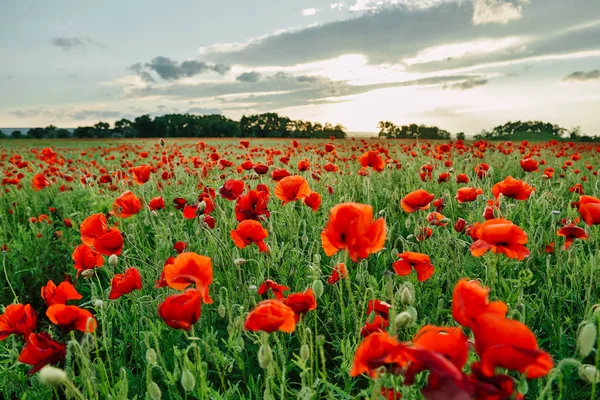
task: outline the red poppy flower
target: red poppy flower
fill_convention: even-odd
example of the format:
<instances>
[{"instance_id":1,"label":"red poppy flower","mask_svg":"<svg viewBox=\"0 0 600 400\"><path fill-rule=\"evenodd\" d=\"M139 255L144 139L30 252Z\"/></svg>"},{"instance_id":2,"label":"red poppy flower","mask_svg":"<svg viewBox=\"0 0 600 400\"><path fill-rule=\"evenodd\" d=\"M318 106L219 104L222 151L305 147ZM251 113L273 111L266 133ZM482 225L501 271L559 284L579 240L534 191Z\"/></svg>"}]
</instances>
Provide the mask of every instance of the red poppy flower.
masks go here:
<instances>
[{"instance_id":1,"label":"red poppy flower","mask_svg":"<svg viewBox=\"0 0 600 400\"><path fill-rule=\"evenodd\" d=\"M397 255L401 258L392 264L395 272L401 276L408 276L413 270L417 272L418 281L422 282L427 280L434 274L434 266L431 264L429 256L421 253L409 252L405 252Z\"/></svg>"},{"instance_id":2,"label":"red poppy flower","mask_svg":"<svg viewBox=\"0 0 600 400\"><path fill-rule=\"evenodd\" d=\"M116 228L110 228L107 232L100 236L96 238L93 245L96 251L103 255L109 256L113 254L119 256L123 248L123 238L120 231Z\"/></svg>"},{"instance_id":3,"label":"red poppy flower","mask_svg":"<svg viewBox=\"0 0 600 400\"><path fill-rule=\"evenodd\" d=\"M46 365L50 364L55 365L64 360L66 356L66 345L52 340L50 336L46 331L38 334L31 334L20 353L17 361L28 364L33 366L28 373L30 375L35 373L41 369Z\"/></svg>"},{"instance_id":4,"label":"red poppy flower","mask_svg":"<svg viewBox=\"0 0 600 400\"><path fill-rule=\"evenodd\" d=\"M220 196L228 200L235 200L241 196L245 188L245 185L243 181L230 179L231 180L226 181L223 185L219 190Z\"/></svg>"},{"instance_id":5,"label":"red poppy flower","mask_svg":"<svg viewBox=\"0 0 600 400\"><path fill-rule=\"evenodd\" d=\"M295 293L288 295L288 297L283 299L282 302L292 309L296 316L296 323L302 314L305 314L309 311L315 310L317 305L313 290L309 288L304 292L299 293Z\"/></svg>"},{"instance_id":6,"label":"red poppy flower","mask_svg":"<svg viewBox=\"0 0 600 400\"><path fill-rule=\"evenodd\" d=\"M252 167L257 174L262 175L266 174L268 172L269 168L267 165L261 164L257 164Z\"/></svg>"},{"instance_id":7,"label":"red poppy flower","mask_svg":"<svg viewBox=\"0 0 600 400\"><path fill-rule=\"evenodd\" d=\"M454 230L459 233L464 231L466 227L466 221L462 218L458 218L455 224L454 225Z\"/></svg>"},{"instance_id":8,"label":"red poppy flower","mask_svg":"<svg viewBox=\"0 0 600 400\"><path fill-rule=\"evenodd\" d=\"M415 233L415 237L417 241L423 241L431 237L433 232L431 228L427 227L421 227L417 229Z\"/></svg>"},{"instance_id":9,"label":"red poppy flower","mask_svg":"<svg viewBox=\"0 0 600 400\"><path fill-rule=\"evenodd\" d=\"M159 196L160 197L155 197L150 200L148 204L148 208L151 210L158 210L166 208L165 202L163 198Z\"/></svg>"},{"instance_id":10,"label":"red poppy flower","mask_svg":"<svg viewBox=\"0 0 600 400\"><path fill-rule=\"evenodd\" d=\"M387 229L384 218L373 221L372 207L369 205L354 203L343 203L335 206L330 210L330 217L321 235L322 245L327 256L331 256L342 249L347 250L351 259L355 262L381 250L385 242Z\"/></svg>"},{"instance_id":11,"label":"red poppy flower","mask_svg":"<svg viewBox=\"0 0 600 400\"><path fill-rule=\"evenodd\" d=\"M583 186L579 183L577 184L576 184L570 188L569 189L570 192L582 195L584 194Z\"/></svg>"},{"instance_id":12,"label":"red poppy flower","mask_svg":"<svg viewBox=\"0 0 600 400\"><path fill-rule=\"evenodd\" d=\"M377 151L367 151L357 159L362 167L371 167L374 171L380 172L384 170L385 164L383 160Z\"/></svg>"},{"instance_id":13,"label":"red poppy flower","mask_svg":"<svg viewBox=\"0 0 600 400\"><path fill-rule=\"evenodd\" d=\"M75 306L71 306L62 304L54 304L47 309L46 314L52 323L58 325L67 332L74 330L78 330L84 332L94 332L96 328L97 323L90 311Z\"/></svg>"},{"instance_id":14,"label":"red poppy flower","mask_svg":"<svg viewBox=\"0 0 600 400\"><path fill-rule=\"evenodd\" d=\"M486 221L477 229L476 234L478 240L471 245L471 252L473 256L479 257L490 250L497 254L505 254L507 257L522 260L530 254L529 250L523 245L527 243L527 234L519 227L506 219L501 218L497 219L491 219Z\"/></svg>"},{"instance_id":15,"label":"red poppy flower","mask_svg":"<svg viewBox=\"0 0 600 400\"><path fill-rule=\"evenodd\" d=\"M458 202L460 203L471 202L476 200L478 196L483 194L483 190L480 188L465 187L458 189L457 194L455 197Z\"/></svg>"},{"instance_id":16,"label":"red poppy flower","mask_svg":"<svg viewBox=\"0 0 600 400\"><path fill-rule=\"evenodd\" d=\"M141 201L132 191L127 191L122 194L114 201L113 206L113 214L120 218L128 218L136 214L140 211L141 207Z\"/></svg>"},{"instance_id":17,"label":"red poppy flower","mask_svg":"<svg viewBox=\"0 0 600 400\"><path fill-rule=\"evenodd\" d=\"M284 178L291 175L286 169L275 169L271 174L271 178L275 181L279 181Z\"/></svg>"},{"instance_id":18,"label":"red poppy flower","mask_svg":"<svg viewBox=\"0 0 600 400\"><path fill-rule=\"evenodd\" d=\"M466 174L462 174L462 173L457 175L456 180L457 183L469 183L470 179L469 178Z\"/></svg>"},{"instance_id":19,"label":"red poppy flower","mask_svg":"<svg viewBox=\"0 0 600 400\"><path fill-rule=\"evenodd\" d=\"M29 304L25 305L21 304L12 304L7 306L6 307L4 313L0 317L0 341L5 339L12 334L16 334L23 335L26 341L30 334L36 329L37 323L37 316L35 312Z\"/></svg>"},{"instance_id":20,"label":"red poppy flower","mask_svg":"<svg viewBox=\"0 0 600 400\"><path fill-rule=\"evenodd\" d=\"M428 213L427 219L430 224L436 226L446 226L447 224L448 223L443 221L447 219L440 213L438 212L433 212L429 214Z\"/></svg>"},{"instance_id":21,"label":"red poppy flower","mask_svg":"<svg viewBox=\"0 0 600 400\"><path fill-rule=\"evenodd\" d=\"M410 213L414 212L418 210L424 210L429 208L430 202L434 199L435 195L428 193L425 189L420 189L410 193L403 198L401 202L401 206L404 211Z\"/></svg>"},{"instance_id":22,"label":"red poppy flower","mask_svg":"<svg viewBox=\"0 0 600 400\"><path fill-rule=\"evenodd\" d=\"M535 160L531 158L528 158L520 160L520 164L522 168L525 172L531 172L538 171L538 161Z\"/></svg>"},{"instance_id":23,"label":"red poppy flower","mask_svg":"<svg viewBox=\"0 0 600 400\"><path fill-rule=\"evenodd\" d=\"M95 239L109 231L108 223L105 216L99 212L98 214L94 214L88 217L81 223L80 228L80 233L82 242L89 246L94 246Z\"/></svg>"},{"instance_id":24,"label":"red poppy flower","mask_svg":"<svg viewBox=\"0 0 600 400\"><path fill-rule=\"evenodd\" d=\"M392 388L382 388L381 391L381 396L386 400L398 400L402 399L402 393L396 391Z\"/></svg>"},{"instance_id":25,"label":"red poppy flower","mask_svg":"<svg viewBox=\"0 0 600 400\"><path fill-rule=\"evenodd\" d=\"M331 275L328 279L327 282L330 284L334 284L338 282L340 278L345 278L348 276L348 272L346 268L344 263L339 263L332 271Z\"/></svg>"},{"instance_id":26,"label":"red poppy flower","mask_svg":"<svg viewBox=\"0 0 600 400\"><path fill-rule=\"evenodd\" d=\"M252 190L244 196L237 198L235 210L237 222L241 222L245 220L259 220L271 216L267 207L269 199L268 193L262 191Z\"/></svg>"},{"instance_id":27,"label":"red poppy flower","mask_svg":"<svg viewBox=\"0 0 600 400\"><path fill-rule=\"evenodd\" d=\"M39 173L32 178L32 180L31 185L34 190L37 191L41 190L51 185L51 183L47 180L43 174Z\"/></svg>"},{"instance_id":28,"label":"red poppy flower","mask_svg":"<svg viewBox=\"0 0 600 400\"><path fill-rule=\"evenodd\" d=\"M301 172L306 171L310 169L310 162L307 160L302 160L298 162L298 170Z\"/></svg>"},{"instance_id":29,"label":"red poppy flower","mask_svg":"<svg viewBox=\"0 0 600 400\"><path fill-rule=\"evenodd\" d=\"M568 225L564 226L557 231L557 235L561 236L566 238L565 243L563 249L566 250L570 247L574 240L575 239L586 239L588 236L585 231L585 230L573 224Z\"/></svg>"},{"instance_id":30,"label":"red poppy flower","mask_svg":"<svg viewBox=\"0 0 600 400\"><path fill-rule=\"evenodd\" d=\"M437 180L439 184L449 181L451 176L450 173L446 172L442 172L444 173L440 173Z\"/></svg>"},{"instance_id":31,"label":"red poppy flower","mask_svg":"<svg viewBox=\"0 0 600 400\"><path fill-rule=\"evenodd\" d=\"M493 376L496 366L517 371L526 375L528 379L543 377L553 368L553 362L551 356L538 348L537 341L534 334L523 323L496 315L487 312L475 318L472 328L475 339L475 348L481 360L481 373L485 376Z\"/></svg>"},{"instance_id":32,"label":"red poppy flower","mask_svg":"<svg viewBox=\"0 0 600 400\"><path fill-rule=\"evenodd\" d=\"M145 165L140 165L142 166L133 167L131 170L134 176L134 181L138 184L140 185L145 183L149 180L151 171L152 171L152 167Z\"/></svg>"},{"instance_id":33,"label":"red poppy flower","mask_svg":"<svg viewBox=\"0 0 600 400\"><path fill-rule=\"evenodd\" d=\"M467 279L461 279L456 285L453 292L452 307L452 314L454 319L461 325L468 328L472 327L475 318L483 314L496 315L500 317L505 317L508 310L507 305L501 301L490 302L488 298L490 289L482 286L478 281L470 281Z\"/></svg>"},{"instance_id":34,"label":"red poppy flower","mask_svg":"<svg viewBox=\"0 0 600 400\"><path fill-rule=\"evenodd\" d=\"M181 254L185 249L187 247L187 243L182 241L178 241L173 245L173 249L178 253L176 254Z\"/></svg>"},{"instance_id":35,"label":"red poppy flower","mask_svg":"<svg viewBox=\"0 0 600 400\"><path fill-rule=\"evenodd\" d=\"M310 194L303 199L304 203L311 208L314 212L318 211L318 209L320 206L322 200L320 194L316 192L310 192Z\"/></svg>"},{"instance_id":36,"label":"red poppy flower","mask_svg":"<svg viewBox=\"0 0 600 400\"><path fill-rule=\"evenodd\" d=\"M49 280L46 286L41 287L41 296L44 300L47 306L50 306L54 304L66 304L70 300L80 300L82 297L82 295L78 293L74 286L70 282L66 281L61 282L57 287L52 280Z\"/></svg>"},{"instance_id":37,"label":"red poppy flower","mask_svg":"<svg viewBox=\"0 0 600 400\"><path fill-rule=\"evenodd\" d=\"M165 280L168 286L174 289L179 290L185 289L191 284L195 284L197 289L201 296L204 303L208 304L212 303L209 293L209 286L213 280L213 273L212 262L210 258L205 256L200 255L193 252L185 252L177 256L172 263L165 265L163 270Z\"/></svg>"},{"instance_id":38,"label":"red poppy flower","mask_svg":"<svg viewBox=\"0 0 600 400\"><path fill-rule=\"evenodd\" d=\"M367 311L367 315L371 314L372 312L382 317L386 320L390 319L389 318L389 311L392 307L392 305L386 302L376 299L368 301Z\"/></svg>"},{"instance_id":39,"label":"red poppy flower","mask_svg":"<svg viewBox=\"0 0 600 400\"><path fill-rule=\"evenodd\" d=\"M501 400L506 399L523 400L524 396L518 393L515 396L515 382L510 376L501 374L494 375L490 377L486 376L481 373L481 362L474 362L469 366L472 372L468 377L469 380L473 388L473 396L479 400Z\"/></svg>"},{"instance_id":40,"label":"red poppy flower","mask_svg":"<svg viewBox=\"0 0 600 400\"><path fill-rule=\"evenodd\" d=\"M260 222L252 220L245 220L240 222L235 230L230 230L230 235L233 240L235 245L239 248L242 249L254 242L258 247L260 252L268 252L268 248L264 240L264 239L268 237L268 231L261 226Z\"/></svg>"},{"instance_id":41,"label":"red poppy flower","mask_svg":"<svg viewBox=\"0 0 600 400\"><path fill-rule=\"evenodd\" d=\"M268 333L279 331L290 333L295 330L296 322L295 312L281 301L280 300L265 300L259 303L248 315L243 326L246 330L257 331L264 331Z\"/></svg>"},{"instance_id":42,"label":"red poppy flower","mask_svg":"<svg viewBox=\"0 0 600 400\"><path fill-rule=\"evenodd\" d=\"M190 330L192 326L198 321L201 315L201 295L198 290L192 289L188 289L184 293L171 295L166 298L164 302L160 303L158 307L158 314L168 326L177 329Z\"/></svg>"},{"instance_id":43,"label":"red poppy flower","mask_svg":"<svg viewBox=\"0 0 600 400\"><path fill-rule=\"evenodd\" d=\"M361 329L361 337L365 338L374 333L379 332L385 332L385 329L388 327L389 323L388 319L385 318L380 315L376 315L371 322L366 322Z\"/></svg>"},{"instance_id":44,"label":"red poppy flower","mask_svg":"<svg viewBox=\"0 0 600 400\"><path fill-rule=\"evenodd\" d=\"M408 361L405 355L404 350L406 346L400 343L394 338L384 332L377 332L371 334L362 341L358 347L355 353L352 367L350 371L350 376L357 376L363 373L368 373L371 377L375 378L379 368L384 366L393 371L403 368L407 365Z\"/></svg>"},{"instance_id":45,"label":"red poppy flower","mask_svg":"<svg viewBox=\"0 0 600 400\"><path fill-rule=\"evenodd\" d=\"M439 327L431 325L424 325L412 339L413 346L434 351L439 353L449 360L459 369L463 368L467 360L469 348L466 336L460 327Z\"/></svg>"},{"instance_id":46,"label":"red poppy flower","mask_svg":"<svg viewBox=\"0 0 600 400\"><path fill-rule=\"evenodd\" d=\"M283 291L287 291L291 289L286 286L278 284L277 282L270 280L272 279L268 279L260 285L256 293L262 296L268 291L266 290L271 290L277 299L280 300L284 298Z\"/></svg>"},{"instance_id":47,"label":"red poppy flower","mask_svg":"<svg viewBox=\"0 0 600 400\"><path fill-rule=\"evenodd\" d=\"M508 176L502 181L495 184L492 189L492 193L497 200L501 193L504 197L514 198L516 200L527 200L535 189L529 185L521 180L515 180L512 176Z\"/></svg>"},{"instance_id":48,"label":"red poppy flower","mask_svg":"<svg viewBox=\"0 0 600 400\"><path fill-rule=\"evenodd\" d=\"M310 195L311 191L307 181L302 176L289 176L281 179L277 184L275 188L275 196L282 201L283 206L289 202L305 198L306 196Z\"/></svg>"},{"instance_id":49,"label":"red poppy flower","mask_svg":"<svg viewBox=\"0 0 600 400\"><path fill-rule=\"evenodd\" d=\"M117 274L112 278L111 285L111 291L108 298L112 300L117 299L123 295L127 294L131 292L136 289L141 291L142 285L141 277L139 271L135 268L128 268L124 274Z\"/></svg>"},{"instance_id":50,"label":"red poppy flower","mask_svg":"<svg viewBox=\"0 0 600 400\"><path fill-rule=\"evenodd\" d=\"M581 217L586 223L588 226L600 224L600 199L591 196L581 195L579 202L579 213Z\"/></svg>"},{"instance_id":51,"label":"red poppy flower","mask_svg":"<svg viewBox=\"0 0 600 400\"><path fill-rule=\"evenodd\" d=\"M445 207L445 199L442 197L439 198L433 201L433 203L432 203L435 208L435 211L439 213L441 213Z\"/></svg>"},{"instance_id":52,"label":"red poppy flower","mask_svg":"<svg viewBox=\"0 0 600 400\"><path fill-rule=\"evenodd\" d=\"M79 277L80 273L85 270L92 269L102 266L104 263L104 259L102 255L91 248L85 244L81 244L80 246L76 247L72 254L72 258L75 263L74 267L77 271L77 277Z\"/></svg>"}]
</instances>

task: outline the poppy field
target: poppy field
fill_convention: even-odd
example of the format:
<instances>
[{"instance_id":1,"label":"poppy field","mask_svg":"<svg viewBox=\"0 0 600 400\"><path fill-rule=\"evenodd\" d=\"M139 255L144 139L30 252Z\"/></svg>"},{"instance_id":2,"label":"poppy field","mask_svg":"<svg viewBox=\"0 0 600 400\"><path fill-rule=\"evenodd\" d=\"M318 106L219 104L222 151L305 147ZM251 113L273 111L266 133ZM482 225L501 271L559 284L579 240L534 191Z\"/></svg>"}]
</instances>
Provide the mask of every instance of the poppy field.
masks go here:
<instances>
[{"instance_id":1,"label":"poppy field","mask_svg":"<svg viewBox=\"0 0 600 400\"><path fill-rule=\"evenodd\" d=\"M489 142L334 139L325 140L209 139L50 141L1 141L0 245L3 260L0 275L0 385L2 398L139 399L490 399L600 399L599 304L600 146L555 140L548 142Z\"/></svg>"}]
</instances>

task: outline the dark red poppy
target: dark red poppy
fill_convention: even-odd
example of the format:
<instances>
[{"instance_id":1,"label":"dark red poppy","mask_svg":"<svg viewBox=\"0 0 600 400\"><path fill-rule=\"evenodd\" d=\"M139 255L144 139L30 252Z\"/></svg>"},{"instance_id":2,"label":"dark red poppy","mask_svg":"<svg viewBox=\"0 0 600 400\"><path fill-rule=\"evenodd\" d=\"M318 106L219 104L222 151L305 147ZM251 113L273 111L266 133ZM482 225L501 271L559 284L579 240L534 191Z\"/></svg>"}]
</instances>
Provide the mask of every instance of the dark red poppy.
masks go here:
<instances>
[{"instance_id":1,"label":"dark red poppy","mask_svg":"<svg viewBox=\"0 0 600 400\"><path fill-rule=\"evenodd\" d=\"M35 311L29 304L25 305L21 304L13 304L6 306L4 313L0 317L0 341L5 339L12 334L24 335L23 336L26 341L31 332L35 331L37 324L37 316Z\"/></svg>"},{"instance_id":2,"label":"dark red poppy","mask_svg":"<svg viewBox=\"0 0 600 400\"><path fill-rule=\"evenodd\" d=\"M380 367L386 367L392 371L404 368L408 364L408 360L405 355L404 351L406 347L388 334L384 332L376 332L367 336L359 345L355 352L352 367L350 371L350 376L357 376L363 373L366 373L375 378Z\"/></svg>"},{"instance_id":3,"label":"dark red poppy","mask_svg":"<svg viewBox=\"0 0 600 400\"><path fill-rule=\"evenodd\" d=\"M93 245L96 251L103 255L109 256L113 254L119 256L123 248L123 238L120 231L116 228L110 228L107 232L100 236L96 238Z\"/></svg>"},{"instance_id":4,"label":"dark red poppy","mask_svg":"<svg viewBox=\"0 0 600 400\"><path fill-rule=\"evenodd\" d=\"M454 230L459 233L464 231L466 227L466 221L462 218L458 218L455 224L454 225Z\"/></svg>"},{"instance_id":5,"label":"dark red poppy","mask_svg":"<svg viewBox=\"0 0 600 400\"><path fill-rule=\"evenodd\" d=\"M178 253L176 254L181 254L185 249L187 247L187 243L182 241L178 241L173 245L173 249Z\"/></svg>"},{"instance_id":6,"label":"dark red poppy","mask_svg":"<svg viewBox=\"0 0 600 400\"><path fill-rule=\"evenodd\" d=\"M277 299L280 300L284 298L283 292L291 289L286 286L278 284L278 283L270 279L268 279L260 285L256 293L262 296L269 290L271 290Z\"/></svg>"},{"instance_id":7,"label":"dark red poppy","mask_svg":"<svg viewBox=\"0 0 600 400\"><path fill-rule=\"evenodd\" d=\"M168 296L158 307L158 314L168 326L177 329L190 330L192 326L199 320L201 313L201 295L198 290L192 289L187 289L184 293Z\"/></svg>"},{"instance_id":8,"label":"dark red poppy","mask_svg":"<svg viewBox=\"0 0 600 400\"><path fill-rule=\"evenodd\" d=\"M344 263L339 263L332 271L331 275L330 276L327 281L330 284L334 284L338 282L340 278L344 278L348 277L348 272L346 268Z\"/></svg>"},{"instance_id":9,"label":"dark red poppy","mask_svg":"<svg viewBox=\"0 0 600 400\"><path fill-rule=\"evenodd\" d=\"M367 321L361 329L361 337L365 338L370 335L377 332L385 332L385 329L388 327L389 323L388 319L385 318L380 315L375 315L371 322Z\"/></svg>"},{"instance_id":10,"label":"dark red poppy","mask_svg":"<svg viewBox=\"0 0 600 400\"><path fill-rule=\"evenodd\" d=\"M538 169L539 162L531 158L526 158L519 161L522 168L525 172L531 172L538 171L539 167Z\"/></svg>"},{"instance_id":11,"label":"dark red poppy","mask_svg":"<svg viewBox=\"0 0 600 400\"><path fill-rule=\"evenodd\" d=\"M245 188L245 185L243 181L230 179L231 180L226 181L223 185L219 190L220 195L224 198L232 201L238 199L242 194Z\"/></svg>"},{"instance_id":12,"label":"dark red poppy","mask_svg":"<svg viewBox=\"0 0 600 400\"><path fill-rule=\"evenodd\" d=\"M261 226L260 222L252 220L245 220L240 222L235 230L230 230L230 235L235 245L239 248L244 248L254 242L258 247L260 252L268 252L268 248L264 240L264 239L268 237L268 231Z\"/></svg>"},{"instance_id":13,"label":"dark red poppy","mask_svg":"<svg viewBox=\"0 0 600 400\"><path fill-rule=\"evenodd\" d=\"M112 278L111 285L111 291L108 298L112 300L117 299L123 295L127 294L135 290L141 290L142 284L141 277L139 271L135 268L128 268L124 274L117 274Z\"/></svg>"},{"instance_id":14,"label":"dark red poppy","mask_svg":"<svg viewBox=\"0 0 600 400\"><path fill-rule=\"evenodd\" d=\"M50 336L47 332L42 332L38 334L31 334L20 353L18 359L20 362L31 365L33 366L28 373L30 375L36 373L46 365L50 364L55 365L64 360L66 356L66 345L52 340Z\"/></svg>"},{"instance_id":15,"label":"dark red poppy","mask_svg":"<svg viewBox=\"0 0 600 400\"><path fill-rule=\"evenodd\" d=\"M237 222L241 222L245 220L261 220L270 216L269 210L267 209L268 201L269 201L268 194L262 191L252 190L244 196L237 198L235 210Z\"/></svg>"},{"instance_id":16,"label":"dark red poppy","mask_svg":"<svg viewBox=\"0 0 600 400\"><path fill-rule=\"evenodd\" d=\"M287 298L282 299L282 302L292 309L296 316L296 322L298 321L301 315L305 314L309 311L315 310L317 305L316 299L314 295L313 290L310 288L304 292L296 293L289 294Z\"/></svg>"},{"instance_id":17,"label":"dark red poppy","mask_svg":"<svg viewBox=\"0 0 600 400\"><path fill-rule=\"evenodd\" d=\"M151 210L158 210L166 208L165 202L163 198L159 196L160 197L155 197L150 200L148 204L148 208Z\"/></svg>"}]
</instances>

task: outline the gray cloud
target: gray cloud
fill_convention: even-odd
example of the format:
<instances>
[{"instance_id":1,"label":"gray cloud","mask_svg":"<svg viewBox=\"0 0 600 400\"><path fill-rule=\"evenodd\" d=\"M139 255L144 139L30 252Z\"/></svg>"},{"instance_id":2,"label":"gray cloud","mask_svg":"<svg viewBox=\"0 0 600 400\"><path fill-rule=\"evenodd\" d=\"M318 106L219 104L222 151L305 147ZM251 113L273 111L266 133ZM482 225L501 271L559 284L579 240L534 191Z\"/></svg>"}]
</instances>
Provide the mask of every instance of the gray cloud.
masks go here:
<instances>
[{"instance_id":1,"label":"gray cloud","mask_svg":"<svg viewBox=\"0 0 600 400\"><path fill-rule=\"evenodd\" d=\"M258 72L253 72L255 71L251 72L245 72L236 77L236 80L242 82L247 82L254 83L259 81L262 75Z\"/></svg>"},{"instance_id":2,"label":"gray cloud","mask_svg":"<svg viewBox=\"0 0 600 400\"><path fill-rule=\"evenodd\" d=\"M222 114L222 110L215 108L191 107L193 108L188 109L187 112L189 114L208 115L215 114Z\"/></svg>"},{"instance_id":3,"label":"gray cloud","mask_svg":"<svg viewBox=\"0 0 600 400\"><path fill-rule=\"evenodd\" d=\"M26 119L42 116L49 119L58 120L75 120L79 121L84 120L114 120L123 118L134 119L136 115L129 113L124 113L120 111L106 110L79 110L57 109L50 109L42 107L13 111L9 113L19 118Z\"/></svg>"},{"instance_id":4,"label":"gray cloud","mask_svg":"<svg viewBox=\"0 0 600 400\"><path fill-rule=\"evenodd\" d=\"M464 81L455 83L449 86L452 89L461 90L461 91L473 89L473 88L486 85L488 81L489 80L485 79L470 78Z\"/></svg>"},{"instance_id":5,"label":"gray cloud","mask_svg":"<svg viewBox=\"0 0 600 400\"><path fill-rule=\"evenodd\" d=\"M132 71L142 79L143 81L148 82L155 82L155 80L151 75L151 74L144 70L144 66L140 63L138 62L128 67L128 69Z\"/></svg>"},{"instance_id":6,"label":"gray cloud","mask_svg":"<svg viewBox=\"0 0 600 400\"><path fill-rule=\"evenodd\" d=\"M71 50L79 48L84 48L90 46L104 47L92 39L92 38L85 36L87 37L56 37L52 39L51 43L55 46L64 50Z\"/></svg>"},{"instance_id":7,"label":"gray cloud","mask_svg":"<svg viewBox=\"0 0 600 400\"><path fill-rule=\"evenodd\" d=\"M570 74L563 78L563 81L580 81L599 80L600 78L600 70L596 69L597 70L585 71L576 71Z\"/></svg>"},{"instance_id":8,"label":"gray cloud","mask_svg":"<svg viewBox=\"0 0 600 400\"><path fill-rule=\"evenodd\" d=\"M230 70L230 66L222 63L210 64L205 62L194 60L187 60L180 63L164 56L157 56L148 63L143 64L138 62L127 68L132 71L141 78L144 82L154 82L156 81L149 71L155 72L162 80L175 81L185 77L190 77L211 71L222 75L226 73Z\"/></svg>"}]
</instances>

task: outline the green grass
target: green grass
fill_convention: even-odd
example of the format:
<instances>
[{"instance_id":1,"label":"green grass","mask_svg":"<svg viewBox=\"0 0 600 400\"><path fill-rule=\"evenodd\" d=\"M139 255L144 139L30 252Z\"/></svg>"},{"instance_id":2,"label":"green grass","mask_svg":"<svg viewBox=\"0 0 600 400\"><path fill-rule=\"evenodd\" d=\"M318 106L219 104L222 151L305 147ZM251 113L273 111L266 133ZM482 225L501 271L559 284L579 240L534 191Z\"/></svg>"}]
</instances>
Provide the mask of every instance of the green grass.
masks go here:
<instances>
[{"instance_id":1,"label":"green grass","mask_svg":"<svg viewBox=\"0 0 600 400\"><path fill-rule=\"evenodd\" d=\"M85 399L150 399L149 387L159 386L163 399L194 398L202 399L321 398L336 399L377 398L372 389L382 384L366 377L351 378L348 374L366 316L367 301L378 298L393 305L392 317L404 309L398 297L406 281L414 286L417 323L398 332L398 339L408 342L422 325L458 326L451 314L452 289L460 278L479 279L491 289L491 298L507 302L510 316L525 323L537 336L540 347L551 354L556 363L576 356L576 340L579 323L592 319L593 306L598 302L600 274L598 226L587 228L591 238L577 241L567 252L562 250L563 239L556 236L562 218L574 218L579 214L568 205L579 198L568 189L587 175L589 182L582 182L586 195L600 196L598 178L583 167L586 161L598 169L598 155L590 149L579 149L582 158L560 178L565 157L556 158L552 149L541 149L541 158L557 170L553 180L544 180L541 172L525 174L520 167L518 150L509 155L488 151L483 160L453 151L453 180L438 185L436 175L449 169L417 147L418 158L401 151L410 142L367 141L384 145L403 167L359 177L357 160L340 160L365 151L360 141L333 141L337 148L339 173L322 172L320 181L311 178L311 172L297 173L296 162L307 157L313 166L326 164L328 155L320 155L326 141L303 141L286 168L273 155L274 165L306 177L312 189L322 194L323 202L317 213L300 203L283 205L272 195L268 206L272 216L267 220L269 254L259 253L255 245L238 250L228 235L235 228L234 203L216 196L216 228L208 231L194 220L185 220L170 202L176 197L197 198L199 183L218 189L225 180L242 177L234 168L243 162L237 140L203 140L208 147L200 152L193 144L201 140L169 140L166 150L169 155L181 144L181 154L209 160L210 145L235 165L221 172L216 166L205 176L187 174L183 164L176 167L176 177L159 192L160 173L155 173L146 185L120 185L112 192L104 185L81 185L82 170L100 176L99 166L110 172L129 170L120 163L128 159L135 165L154 163L155 140L118 141L1 141L2 169L8 170L8 157L17 152L30 162L31 170L23 169L22 189L11 186L0 195L0 246L5 243L10 250L2 255L3 270L0 281L0 304L7 305L14 301L4 272L21 303L29 303L38 311L38 331L48 330L54 338L68 343L68 355L63 368ZM50 278L58 284L66 273L75 277L71 253L81 240L77 227L90 214L108 211L114 199L128 188L145 201L162 194L168 207L154 215L145 208L132 218L119 220L119 229L126 234L124 251L115 267L105 264L93 279L75 278L75 286L85 298L76 304L93 312L99 323L94 334L64 334L48 321L39 291ZM153 288L167 257L176 255L172 247L176 241L187 241L189 250L212 258L215 278L210 288L214 303L202 306L202 317L189 333L171 329L158 317L157 305L175 290ZM470 238L451 229L459 216L470 222L482 221L481 214L494 184L510 175L537 187L529 201L504 200L502 214L528 233L531 256L521 262L489 254L477 259L469 253ZM262 336L242 330L246 315L261 299L254 288L270 278L298 293L320 279L326 286L315 311L306 314L292 334L279 332L268 335L274 358L267 370L259 367L258 354ZM342 252L330 258L322 251L320 235L333 205L351 201L372 205L375 214L385 218L388 229L385 249L358 263L350 262ZM26 376L29 367L16 361L23 341L14 335L0 342L0 385L4 398L46 399L64 397L63 389L44 386L37 375ZM528 398L539 398L543 387L548 385L545 399L592 399L592 386L579 378L576 368L567 362L547 377L527 382ZM422 243L414 239L415 228L427 225L427 210L408 215L399 207L400 198L421 187L447 200L443 214L452 222L446 227L433 227L433 236ZM73 176L72 191L59 192L61 181L37 193L30 186L31 177L41 170L30 149L52 145L62 158L74 160L59 169ZM414 275L402 277L389 273L398 252L415 251L428 254L436 271L431 279L420 284ZM123 272L128 266L140 269L144 287L115 301L107 300L112 274ZM453 181L457 173L465 173L486 193L475 202L460 205L453 198L460 186ZM352 295L342 281L330 286L325 282L335 264L347 261ZM397 378L393 384L408 399L421 398L418 389L426 383L424 373L413 387L404 387ZM251 147L286 151L291 141L251 140ZM423 183L419 178L419 167L427 162L435 166L433 181ZM492 166L490 176L478 181L472 169L482 161ZM195 379L194 391L186 392L181 383L182 371L189 371ZM253 189L259 182L275 188L269 174L246 180ZM52 224L29 223L28 218L49 214ZM266 162L264 149L251 153L253 162ZM582 362L598 366L596 349ZM556 241L556 253L545 254L545 244ZM300 358L300 348L306 344L310 350L308 360ZM70 218L75 226L69 230L62 225L63 218ZM136 153L150 151L150 158L140 159ZM234 259L245 258L246 264L235 266ZM524 389L523 378L511 373Z\"/></svg>"}]
</instances>

